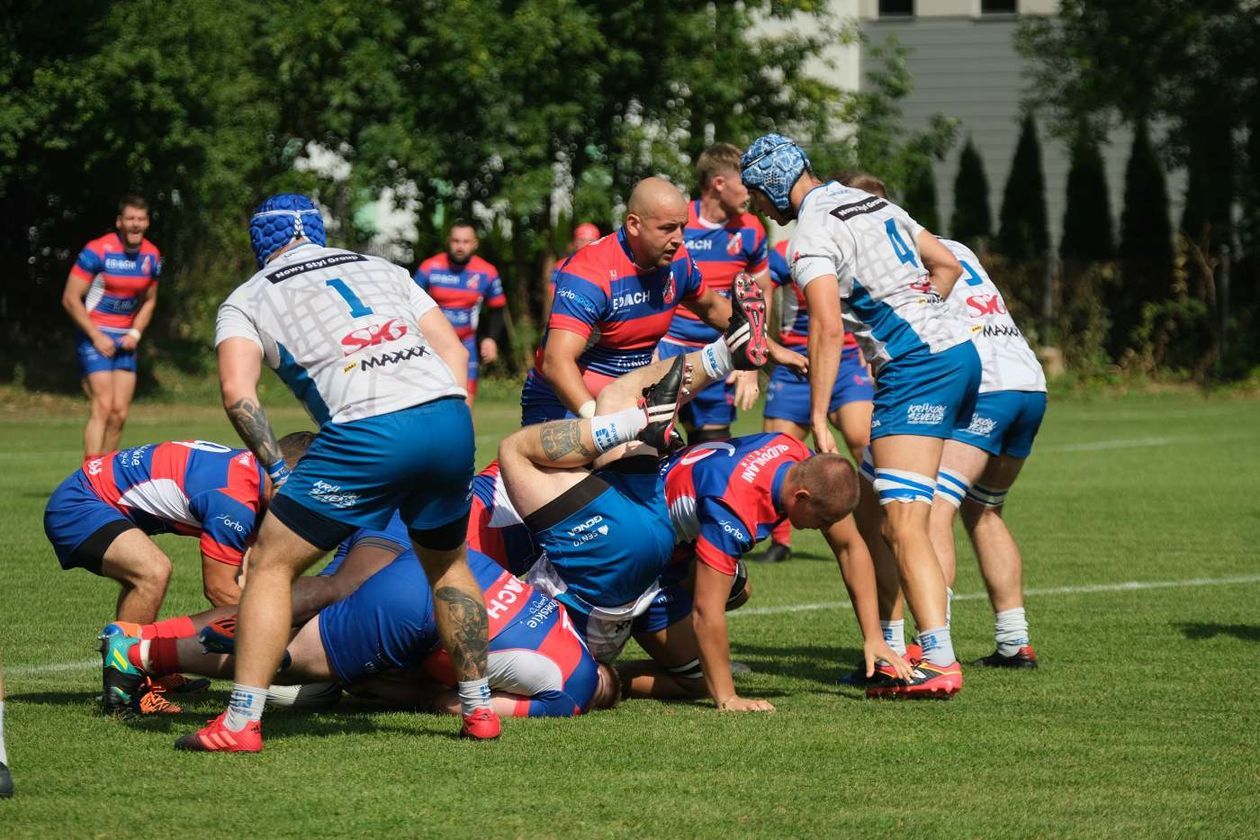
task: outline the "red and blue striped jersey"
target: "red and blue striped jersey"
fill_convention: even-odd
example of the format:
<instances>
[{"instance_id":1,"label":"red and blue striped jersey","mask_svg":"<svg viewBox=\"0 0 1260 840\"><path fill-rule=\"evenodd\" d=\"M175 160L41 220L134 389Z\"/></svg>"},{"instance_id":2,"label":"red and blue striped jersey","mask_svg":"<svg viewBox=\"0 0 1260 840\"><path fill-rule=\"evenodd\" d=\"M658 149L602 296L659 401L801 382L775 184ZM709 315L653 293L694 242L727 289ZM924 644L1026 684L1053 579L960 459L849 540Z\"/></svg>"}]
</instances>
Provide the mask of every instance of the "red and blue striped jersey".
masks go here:
<instances>
[{"instance_id":1,"label":"red and blue striped jersey","mask_svg":"<svg viewBox=\"0 0 1260 840\"><path fill-rule=\"evenodd\" d=\"M452 325L461 341L475 336L482 305L492 308L501 308L507 305L498 271L492 264L474 254L464 266L452 262L445 251L422 261L414 275L414 281L432 297Z\"/></svg>"},{"instance_id":2,"label":"red and blue striped jersey","mask_svg":"<svg viewBox=\"0 0 1260 840\"><path fill-rule=\"evenodd\" d=\"M88 459L81 468L96 495L148 534L169 533L200 537L200 551L206 556L229 565L240 565L246 547L251 543L265 501L263 473L252 452L205 441L193 440L144 445Z\"/></svg>"},{"instance_id":3,"label":"red and blue striped jersey","mask_svg":"<svg viewBox=\"0 0 1260 840\"><path fill-rule=\"evenodd\" d=\"M809 320L806 298L800 288L792 282L791 271L787 256L789 241L785 239L775 244L770 250L769 262L771 281L784 290L780 296L779 315L779 342L788 348L804 353L807 347ZM856 340L851 332L845 330L843 347L856 346Z\"/></svg>"},{"instance_id":4,"label":"red and blue striped jersey","mask_svg":"<svg viewBox=\"0 0 1260 840\"><path fill-rule=\"evenodd\" d=\"M117 332L125 332L132 328L136 312L139 308L149 287L157 282L161 271L161 256L156 246L147 239L142 239L139 252L128 252L118 233L112 232L86 243L70 272L72 276L90 283L84 304L90 319L97 327Z\"/></svg>"},{"instance_id":5,"label":"red and blue striped jersey","mask_svg":"<svg viewBox=\"0 0 1260 840\"><path fill-rule=\"evenodd\" d=\"M512 505L502 481L497 459L475 475L472 484L471 508L466 535L468 548L493 558L500 566L517 574L524 574L534 563L541 552L529 529L523 522Z\"/></svg>"},{"instance_id":6,"label":"red and blue striped jersey","mask_svg":"<svg viewBox=\"0 0 1260 840\"><path fill-rule=\"evenodd\" d=\"M557 270L552 310L546 331L563 330L585 337L589 344L578 360L578 368L614 378L650 363L655 346L667 331L671 319L683 300L696 300L702 291L702 278L685 245L679 248L670 266L641 273L635 266L624 227L580 249ZM536 354L536 372L541 377L546 335Z\"/></svg>"},{"instance_id":7,"label":"red and blue striped jersey","mask_svg":"<svg viewBox=\"0 0 1260 840\"><path fill-rule=\"evenodd\" d=\"M684 549L691 548L697 560L724 574L733 575L739 558L770 533L785 518L780 499L783 482L790 467L811 457L812 453L804 444L788 435L779 433L764 433L693 445L678 452L665 463L665 494L677 541Z\"/></svg>"},{"instance_id":8,"label":"red and blue striped jersey","mask_svg":"<svg viewBox=\"0 0 1260 840\"><path fill-rule=\"evenodd\" d=\"M700 201L692 201L689 206L688 220L684 232L685 244L702 275L704 286L729 299L731 295L735 276L743 271L753 275L766 271L768 262L766 233L761 221L751 213L741 213L720 224L705 221L700 215ZM669 341L700 347L717 339L721 333L700 319L696 314L684 308L677 310L667 332Z\"/></svg>"}]
</instances>

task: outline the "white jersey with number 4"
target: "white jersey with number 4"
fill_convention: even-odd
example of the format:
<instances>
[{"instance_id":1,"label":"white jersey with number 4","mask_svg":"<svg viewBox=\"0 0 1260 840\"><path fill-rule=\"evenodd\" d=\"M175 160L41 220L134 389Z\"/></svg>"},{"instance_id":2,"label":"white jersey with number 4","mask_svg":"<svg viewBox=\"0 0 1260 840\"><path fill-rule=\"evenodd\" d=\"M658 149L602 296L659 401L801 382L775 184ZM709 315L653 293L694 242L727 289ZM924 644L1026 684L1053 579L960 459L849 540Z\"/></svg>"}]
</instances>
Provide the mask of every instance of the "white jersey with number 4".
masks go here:
<instances>
[{"instance_id":1,"label":"white jersey with number 4","mask_svg":"<svg viewBox=\"0 0 1260 840\"><path fill-rule=\"evenodd\" d=\"M407 271L381 258L305 243L282 254L238 288L219 307L216 325L216 346L233 336L250 340L262 347L264 358L321 426L386 414L448 396L467 396L421 333L418 320L437 304L414 283Z\"/></svg>"},{"instance_id":2,"label":"white jersey with number 4","mask_svg":"<svg viewBox=\"0 0 1260 840\"><path fill-rule=\"evenodd\" d=\"M942 243L958 258L963 268L963 274L953 288L947 302L972 327L973 341L981 358L983 369L980 393L999 391L1046 392L1046 382L1042 368L1033 351L1010 315L1001 293L987 273L974 252L959 242L942 239Z\"/></svg>"},{"instance_id":3,"label":"white jersey with number 4","mask_svg":"<svg viewBox=\"0 0 1260 840\"><path fill-rule=\"evenodd\" d=\"M888 362L919 352L938 353L969 340L967 327L932 289L917 246L917 236L925 229L899 207L879 197L829 181L808 193L798 210L798 224L789 246L793 280L803 291L812 280L828 274L838 277L844 325L855 337L874 373Z\"/></svg>"}]
</instances>

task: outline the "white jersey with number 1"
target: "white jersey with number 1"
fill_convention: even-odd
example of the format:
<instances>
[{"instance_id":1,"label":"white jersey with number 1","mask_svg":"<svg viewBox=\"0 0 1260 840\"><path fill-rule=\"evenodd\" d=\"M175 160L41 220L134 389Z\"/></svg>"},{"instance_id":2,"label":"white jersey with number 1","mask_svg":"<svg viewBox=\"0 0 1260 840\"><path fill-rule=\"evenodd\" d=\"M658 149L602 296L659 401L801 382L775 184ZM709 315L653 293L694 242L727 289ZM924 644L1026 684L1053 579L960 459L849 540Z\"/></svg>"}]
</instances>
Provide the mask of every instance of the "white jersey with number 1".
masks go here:
<instances>
[{"instance_id":1,"label":"white jersey with number 1","mask_svg":"<svg viewBox=\"0 0 1260 840\"><path fill-rule=\"evenodd\" d=\"M974 343L982 361L982 381L978 392L1011 391L1045 392L1046 388L1044 372L1032 349L1009 313L1001 293L987 273L974 252L959 242L942 239L942 243L958 258L963 268L963 274L955 285L947 301L959 315L972 325Z\"/></svg>"},{"instance_id":2,"label":"white jersey with number 1","mask_svg":"<svg viewBox=\"0 0 1260 840\"><path fill-rule=\"evenodd\" d=\"M793 280L803 291L812 280L828 274L838 278L845 329L853 334L875 374L887 363L919 352L938 353L969 340L968 328L932 289L917 246L917 236L925 229L898 206L868 193L831 182L809 191L798 210L798 224L789 246Z\"/></svg>"},{"instance_id":3,"label":"white jersey with number 1","mask_svg":"<svg viewBox=\"0 0 1260 840\"><path fill-rule=\"evenodd\" d=\"M216 325L216 346L228 338L241 337L260 345L265 359L321 426L386 414L449 396L467 396L422 334L417 321L437 304L413 282L407 271L381 258L305 243L282 254L238 288L220 305Z\"/></svg>"}]
</instances>

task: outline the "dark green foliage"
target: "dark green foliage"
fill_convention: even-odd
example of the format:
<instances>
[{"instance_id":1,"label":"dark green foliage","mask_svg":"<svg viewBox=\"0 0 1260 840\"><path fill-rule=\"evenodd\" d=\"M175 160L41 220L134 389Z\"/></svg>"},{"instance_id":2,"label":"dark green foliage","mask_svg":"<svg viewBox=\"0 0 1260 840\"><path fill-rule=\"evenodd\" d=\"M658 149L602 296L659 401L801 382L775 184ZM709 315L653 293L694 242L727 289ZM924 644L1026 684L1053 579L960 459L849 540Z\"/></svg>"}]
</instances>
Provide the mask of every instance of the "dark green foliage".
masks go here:
<instances>
[{"instance_id":1,"label":"dark green foliage","mask_svg":"<svg viewBox=\"0 0 1260 840\"><path fill-rule=\"evenodd\" d=\"M955 204L949 232L952 238L970 245L982 239L987 240L992 234L992 218L989 203L989 185L980 154L969 136L961 153L954 188Z\"/></svg>"},{"instance_id":2,"label":"dark green foliage","mask_svg":"<svg viewBox=\"0 0 1260 840\"><path fill-rule=\"evenodd\" d=\"M1105 299L1113 325L1108 345L1109 350L1116 359L1129 346L1133 331L1140 319L1141 306L1144 301L1166 299L1171 292L1173 252L1167 193L1164 173L1152 147L1145 123L1140 123L1135 131L1131 153L1125 170L1125 188L1118 253L1122 269L1119 283L1112 287Z\"/></svg>"},{"instance_id":3,"label":"dark green foliage","mask_svg":"<svg viewBox=\"0 0 1260 840\"><path fill-rule=\"evenodd\" d=\"M1030 111L1023 119L1020 135L1004 191L996 247L1006 258L1017 261L1042 258L1047 252L1049 241L1047 226L1044 177L1042 167L1040 146L1034 117Z\"/></svg>"},{"instance_id":4,"label":"dark green foliage","mask_svg":"<svg viewBox=\"0 0 1260 840\"><path fill-rule=\"evenodd\" d=\"M1071 162L1067 180L1066 199L1060 255L1062 259L1084 262L1110 260L1114 255L1110 201L1103 160L1096 141L1083 129L1073 144Z\"/></svg>"},{"instance_id":5,"label":"dark green foliage","mask_svg":"<svg viewBox=\"0 0 1260 840\"><path fill-rule=\"evenodd\" d=\"M911 169L902 204L911 217L931 231L940 231L940 226L937 205L937 197L935 180L930 163L925 161Z\"/></svg>"}]
</instances>

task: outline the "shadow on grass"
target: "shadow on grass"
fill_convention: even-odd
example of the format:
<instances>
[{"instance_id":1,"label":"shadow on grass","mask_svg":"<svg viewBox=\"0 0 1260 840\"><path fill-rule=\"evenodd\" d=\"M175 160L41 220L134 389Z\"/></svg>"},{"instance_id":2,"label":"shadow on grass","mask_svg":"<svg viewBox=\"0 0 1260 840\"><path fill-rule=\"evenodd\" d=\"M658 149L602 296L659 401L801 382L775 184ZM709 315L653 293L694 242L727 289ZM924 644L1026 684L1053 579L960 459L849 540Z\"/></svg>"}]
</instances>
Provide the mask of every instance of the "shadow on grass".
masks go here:
<instances>
[{"instance_id":1,"label":"shadow on grass","mask_svg":"<svg viewBox=\"0 0 1260 840\"><path fill-rule=\"evenodd\" d=\"M1260 625L1228 624L1197 622L1183 622L1173 625L1180 629L1187 639L1194 640L1203 640L1210 639L1220 636L1232 636L1243 641L1260 642Z\"/></svg>"}]
</instances>

